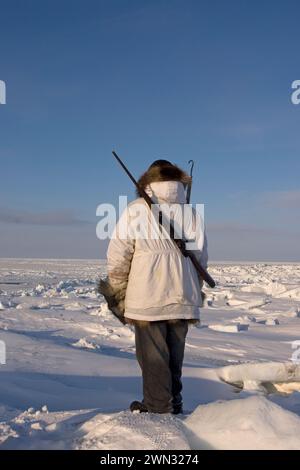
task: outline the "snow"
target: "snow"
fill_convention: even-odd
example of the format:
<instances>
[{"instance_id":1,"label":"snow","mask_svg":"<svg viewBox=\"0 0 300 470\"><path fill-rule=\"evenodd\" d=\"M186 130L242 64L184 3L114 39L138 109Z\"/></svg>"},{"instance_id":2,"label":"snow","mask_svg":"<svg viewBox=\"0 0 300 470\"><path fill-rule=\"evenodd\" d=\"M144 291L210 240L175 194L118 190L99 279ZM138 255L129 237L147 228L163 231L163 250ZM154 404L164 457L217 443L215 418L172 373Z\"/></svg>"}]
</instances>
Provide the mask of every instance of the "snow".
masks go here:
<instances>
[{"instance_id":1,"label":"snow","mask_svg":"<svg viewBox=\"0 0 300 470\"><path fill-rule=\"evenodd\" d=\"M207 297L202 313L201 325L189 328L183 372L185 413L181 416L129 413L128 408L131 401L141 398L141 373L135 358L134 333L132 327L122 325L112 315L103 299L95 292L96 279L106 273L106 262L78 260L17 260L1 259L0 264L0 341L5 341L7 360L5 365L0 364L0 449L206 449L272 448L299 449L300 383L300 352L300 287L300 264L259 263L215 264L209 269L217 282L216 290L206 289Z\"/></svg>"},{"instance_id":2,"label":"snow","mask_svg":"<svg viewBox=\"0 0 300 470\"><path fill-rule=\"evenodd\" d=\"M247 450L300 450L300 418L263 397L254 396L248 398L229 401L223 401L198 407L185 421L190 444L193 449Z\"/></svg>"},{"instance_id":3,"label":"snow","mask_svg":"<svg viewBox=\"0 0 300 470\"><path fill-rule=\"evenodd\" d=\"M99 349L100 347L99 345L94 343L87 340L87 338L80 338L79 340L72 344L75 347L81 348L94 349Z\"/></svg>"}]
</instances>

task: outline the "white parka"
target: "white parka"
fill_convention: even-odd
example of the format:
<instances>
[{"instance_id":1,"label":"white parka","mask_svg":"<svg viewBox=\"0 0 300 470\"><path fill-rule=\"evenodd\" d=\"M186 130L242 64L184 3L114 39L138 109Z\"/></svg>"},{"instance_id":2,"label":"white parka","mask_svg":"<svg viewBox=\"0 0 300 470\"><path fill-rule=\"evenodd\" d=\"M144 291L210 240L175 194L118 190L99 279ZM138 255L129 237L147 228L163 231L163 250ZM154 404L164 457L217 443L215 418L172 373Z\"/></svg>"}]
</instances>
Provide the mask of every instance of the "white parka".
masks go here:
<instances>
[{"instance_id":1,"label":"white parka","mask_svg":"<svg viewBox=\"0 0 300 470\"><path fill-rule=\"evenodd\" d=\"M165 232L160 230L144 200L140 198L130 203L118 222L108 248L108 275L110 283L117 289L126 289L125 304L125 317L135 320L153 321L171 319L199 319L202 302L201 291L202 283L196 271L189 258L184 257ZM145 188L148 194L159 204L176 204L177 210L172 212L175 225L183 227L180 216L185 199L185 195L183 183L179 181L161 181L151 183ZM204 268L208 267L207 242L203 224L197 227L196 239L192 232L195 228L196 214L193 208L191 221L184 225L184 235L187 240L195 240L193 251ZM146 221L148 235L151 226L151 236L141 236L141 225L137 224L136 214L143 206L143 215L142 224L144 230ZM123 232L126 226L128 231Z\"/></svg>"}]
</instances>

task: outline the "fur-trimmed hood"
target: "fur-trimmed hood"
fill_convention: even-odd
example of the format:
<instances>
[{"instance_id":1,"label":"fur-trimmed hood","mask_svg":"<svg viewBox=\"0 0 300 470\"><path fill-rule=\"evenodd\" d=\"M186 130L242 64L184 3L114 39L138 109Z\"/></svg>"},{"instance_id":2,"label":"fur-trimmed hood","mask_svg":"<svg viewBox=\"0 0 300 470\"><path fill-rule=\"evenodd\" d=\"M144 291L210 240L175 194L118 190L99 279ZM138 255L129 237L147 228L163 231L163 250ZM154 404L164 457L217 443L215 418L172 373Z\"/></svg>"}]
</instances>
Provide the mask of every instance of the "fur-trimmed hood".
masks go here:
<instances>
[{"instance_id":1,"label":"fur-trimmed hood","mask_svg":"<svg viewBox=\"0 0 300 470\"><path fill-rule=\"evenodd\" d=\"M191 179L189 175L181 169L175 165L169 164L170 165L156 166L152 166L139 178L138 183L140 187L144 190L152 183L156 182L175 181L181 182L185 186L191 182ZM137 189L137 194L140 198L142 196Z\"/></svg>"}]
</instances>

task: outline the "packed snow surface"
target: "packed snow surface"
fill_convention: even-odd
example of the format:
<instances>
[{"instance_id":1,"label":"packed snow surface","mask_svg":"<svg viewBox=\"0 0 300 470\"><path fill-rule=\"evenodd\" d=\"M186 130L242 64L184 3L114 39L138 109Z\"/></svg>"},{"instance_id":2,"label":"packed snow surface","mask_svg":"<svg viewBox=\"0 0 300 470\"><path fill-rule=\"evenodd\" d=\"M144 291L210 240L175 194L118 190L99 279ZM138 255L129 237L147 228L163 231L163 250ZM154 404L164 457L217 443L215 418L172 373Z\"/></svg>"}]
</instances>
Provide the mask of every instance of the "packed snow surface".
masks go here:
<instances>
[{"instance_id":1,"label":"packed snow surface","mask_svg":"<svg viewBox=\"0 0 300 470\"><path fill-rule=\"evenodd\" d=\"M106 262L79 260L17 260L1 259L0 264L0 401L0 449L205 449L209 448L222 449L260 448L300 449L300 264L275 264L261 263L215 264L210 267L210 272L217 281L216 289L205 289L207 294L200 327L191 327L188 334L183 373L185 414L180 416L129 413L128 408L131 401L141 398L141 373L135 357L134 333L131 327L120 324L112 315L103 299L95 290L97 278L106 274Z\"/></svg>"}]
</instances>

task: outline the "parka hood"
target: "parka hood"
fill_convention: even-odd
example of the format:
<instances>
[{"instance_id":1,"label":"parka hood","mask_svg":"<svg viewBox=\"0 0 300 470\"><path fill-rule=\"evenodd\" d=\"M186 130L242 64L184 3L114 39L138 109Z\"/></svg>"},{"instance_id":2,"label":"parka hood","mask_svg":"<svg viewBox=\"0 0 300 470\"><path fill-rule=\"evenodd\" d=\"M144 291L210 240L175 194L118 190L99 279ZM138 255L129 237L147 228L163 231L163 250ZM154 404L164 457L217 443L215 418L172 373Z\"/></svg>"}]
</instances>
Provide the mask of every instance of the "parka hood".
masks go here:
<instances>
[{"instance_id":1,"label":"parka hood","mask_svg":"<svg viewBox=\"0 0 300 470\"><path fill-rule=\"evenodd\" d=\"M144 190L153 183L160 182L174 181L181 182L184 186L188 184L191 180L190 176L185 172L175 165L171 164L167 164L160 166L152 166L139 178L138 183L140 187ZM142 196L137 189L137 194L140 198Z\"/></svg>"}]
</instances>

